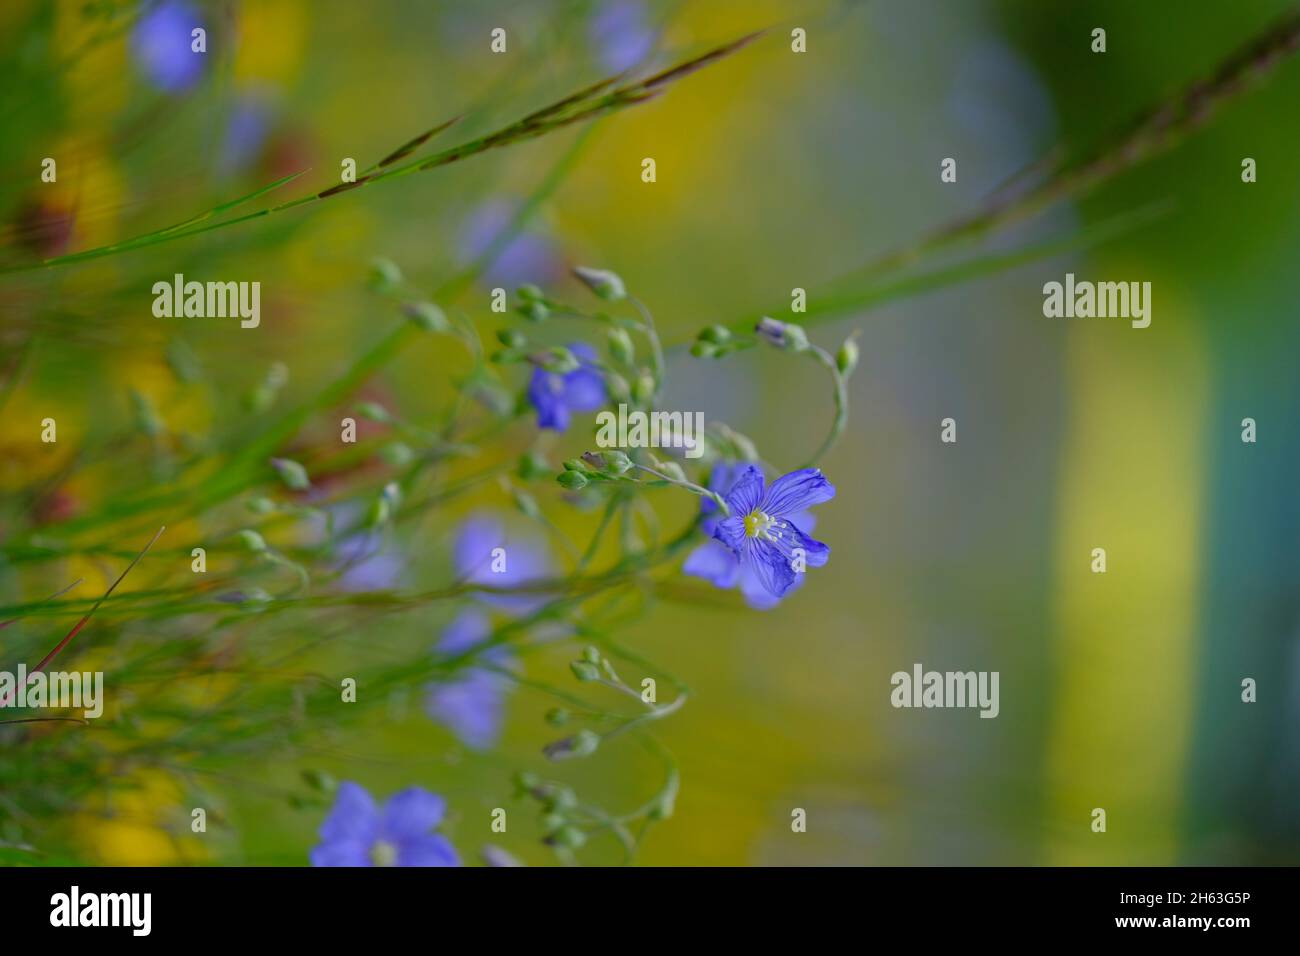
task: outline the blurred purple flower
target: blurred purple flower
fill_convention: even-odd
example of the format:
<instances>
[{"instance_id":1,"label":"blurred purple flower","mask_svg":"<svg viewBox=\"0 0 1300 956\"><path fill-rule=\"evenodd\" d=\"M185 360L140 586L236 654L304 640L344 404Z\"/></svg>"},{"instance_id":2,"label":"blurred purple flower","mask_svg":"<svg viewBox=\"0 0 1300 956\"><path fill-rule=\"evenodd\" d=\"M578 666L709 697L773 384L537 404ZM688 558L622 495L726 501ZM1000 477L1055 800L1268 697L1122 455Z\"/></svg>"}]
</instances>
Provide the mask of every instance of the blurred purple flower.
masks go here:
<instances>
[{"instance_id":1,"label":"blurred purple flower","mask_svg":"<svg viewBox=\"0 0 1300 956\"><path fill-rule=\"evenodd\" d=\"M567 347L580 361L580 367L572 372L561 374L535 366L527 390L527 398L536 410L538 428L562 431L567 430L573 412L592 411L602 406L607 398L603 376L590 365L596 358L596 352L586 343L571 343Z\"/></svg>"},{"instance_id":2,"label":"blurred purple flower","mask_svg":"<svg viewBox=\"0 0 1300 956\"><path fill-rule=\"evenodd\" d=\"M193 85L202 73L206 54L192 52L192 30L205 25L193 7L179 0L167 0L146 13L137 23L131 36L131 46L137 65L155 86L167 92L179 92Z\"/></svg>"},{"instance_id":3,"label":"blurred purple flower","mask_svg":"<svg viewBox=\"0 0 1300 956\"><path fill-rule=\"evenodd\" d=\"M335 804L319 830L321 843L310 851L312 866L325 867L405 866L459 866L461 861L445 836L431 832L442 820L445 810L445 800L416 785L393 795L381 810L366 789L353 782L344 782L339 785Z\"/></svg>"},{"instance_id":4,"label":"blurred purple flower","mask_svg":"<svg viewBox=\"0 0 1300 956\"><path fill-rule=\"evenodd\" d=\"M944 133L959 132L972 136L988 153L987 170L984 174L990 189L1011 170L1016 169L1038 156L1057 139L1057 124L1052 95L1033 66L1008 43L989 37L977 37L965 44L951 65L952 77L946 104L946 118L955 121L956 129Z\"/></svg>"},{"instance_id":5,"label":"blurred purple flower","mask_svg":"<svg viewBox=\"0 0 1300 956\"><path fill-rule=\"evenodd\" d=\"M373 528L353 534L339 542L336 549L340 570L339 585L343 590L355 593L396 588L399 582L404 565L402 557L391 549L382 549L382 535Z\"/></svg>"},{"instance_id":6,"label":"blurred purple flower","mask_svg":"<svg viewBox=\"0 0 1300 956\"><path fill-rule=\"evenodd\" d=\"M655 44L655 32L648 24L644 4L639 0L610 0L602 5L590 21L589 30L590 39L605 67L614 72L622 72L639 64L651 53Z\"/></svg>"},{"instance_id":7,"label":"blurred purple flower","mask_svg":"<svg viewBox=\"0 0 1300 956\"><path fill-rule=\"evenodd\" d=\"M271 128L271 110L269 105L261 96L243 95L237 101L227 124L220 154L219 167L222 172L227 174L244 169L256 161L262 152Z\"/></svg>"},{"instance_id":8,"label":"blurred purple flower","mask_svg":"<svg viewBox=\"0 0 1300 956\"><path fill-rule=\"evenodd\" d=\"M514 540L510 542L500 521L490 515L478 514L468 517L460 528L454 547L454 562L458 575L468 583L501 588L512 588L545 578L549 569L549 555L544 547L534 542ZM515 614L528 614L546 602L548 596L539 594L502 594L479 592L474 595L484 603Z\"/></svg>"},{"instance_id":9,"label":"blurred purple flower","mask_svg":"<svg viewBox=\"0 0 1300 956\"><path fill-rule=\"evenodd\" d=\"M565 274L565 264L557 244L550 238L534 232L521 231L504 242L484 271L482 276L488 284L511 289L527 283L543 285L555 282ZM460 232L459 245L462 264L468 265L488 253L509 230L516 213L514 204L498 200L483 205L472 215Z\"/></svg>"},{"instance_id":10,"label":"blurred purple flower","mask_svg":"<svg viewBox=\"0 0 1300 956\"><path fill-rule=\"evenodd\" d=\"M815 518L804 507L833 498L834 490L816 469L805 469L777 480L762 495L762 472L750 463L729 464L719 461L711 472L708 488L723 495L733 515L723 520L716 504L709 499L701 499L702 529L711 538L691 552L683 566L683 571L725 589L739 587L748 605L757 609L769 609L802 583L804 576L791 568L791 547L803 547L807 566L825 565L830 548L806 536L815 526ZM734 542L737 527L742 539L738 548ZM756 481L759 497L752 496Z\"/></svg>"},{"instance_id":11,"label":"blurred purple flower","mask_svg":"<svg viewBox=\"0 0 1300 956\"><path fill-rule=\"evenodd\" d=\"M432 720L451 729L466 746L475 750L485 750L493 747L499 738L503 721L504 698L510 687L509 681L501 675L483 667L470 667L460 672L450 681L428 684L425 709ZM487 615L478 609L469 609L456 618L445 630L438 646L439 654L449 656L459 655L486 640L491 635L491 626ZM509 653L503 646L486 649L479 659L493 664L504 665L509 659Z\"/></svg>"}]
</instances>

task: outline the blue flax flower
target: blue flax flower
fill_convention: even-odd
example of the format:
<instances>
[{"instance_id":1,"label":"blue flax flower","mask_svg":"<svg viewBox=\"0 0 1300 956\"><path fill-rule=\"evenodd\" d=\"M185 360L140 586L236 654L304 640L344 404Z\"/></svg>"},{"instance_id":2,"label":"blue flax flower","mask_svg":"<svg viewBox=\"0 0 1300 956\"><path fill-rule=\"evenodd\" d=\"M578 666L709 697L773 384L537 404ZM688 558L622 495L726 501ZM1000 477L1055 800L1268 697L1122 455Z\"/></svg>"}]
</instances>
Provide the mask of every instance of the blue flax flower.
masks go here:
<instances>
[{"instance_id":1,"label":"blue flax flower","mask_svg":"<svg viewBox=\"0 0 1300 956\"><path fill-rule=\"evenodd\" d=\"M822 567L829 558L830 547L806 535L798 522L805 509L834 498L835 490L818 469L803 469L784 475L765 487L762 471L754 464L742 465L730 488L723 496L730 512L730 517L718 519L712 529L713 538L722 543L738 560L737 578L743 580L745 575L753 575L764 591L776 599L784 597L796 584L801 574L795 570L796 551L801 552L806 567Z\"/></svg>"},{"instance_id":2,"label":"blue flax flower","mask_svg":"<svg viewBox=\"0 0 1300 956\"><path fill-rule=\"evenodd\" d=\"M513 201L496 200L478 208L460 230L458 244L460 260L466 267L476 263L485 256L493 255L492 262L484 264L482 278L490 286L514 287L527 283L546 285L561 279L565 273L565 260L559 245L547 234L515 228L519 208Z\"/></svg>"},{"instance_id":3,"label":"blue flax flower","mask_svg":"<svg viewBox=\"0 0 1300 956\"><path fill-rule=\"evenodd\" d=\"M237 101L228 121L220 150L219 167L222 172L228 174L244 170L253 164L263 152L273 125L272 111L269 100L258 94L244 94Z\"/></svg>"},{"instance_id":4,"label":"blue flax flower","mask_svg":"<svg viewBox=\"0 0 1300 956\"><path fill-rule=\"evenodd\" d=\"M313 866L326 867L401 866L459 866L461 861L446 837L431 831L442 821L445 809L444 799L416 785L393 795L381 810L363 786L352 782L344 782L339 785L335 804L319 830L321 843L312 849L310 859Z\"/></svg>"},{"instance_id":5,"label":"blue flax flower","mask_svg":"<svg viewBox=\"0 0 1300 956\"><path fill-rule=\"evenodd\" d=\"M480 751L491 749L499 738L503 722L504 698L511 684L503 675L482 667L469 667L461 670L451 680L428 684L424 708L430 719L451 729L466 747ZM438 648L439 655L452 656L458 655L487 640L492 630L487 615L477 609L469 609L456 618L445 630ZM502 666L510 660L505 647L494 647L484 652L480 660Z\"/></svg>"},{"instance_id":6,"label":"blue flax flower","mask_svg":"<svg viewBox=\"0 0 1300 956\"><path fill-rule=\"evenodd\" d=\"M712 535L722 517L718 506L711 498L701 498L701 529L708 539L694 549L684 562L683 573L704 579L722 589L739 588L747 604L757 610L768 610L780 603L782 599L768 591L753 569L744 565L736 554ZM746 463L729 463L720 461L713 466L708 483L708 489L725 496L746 467ZM790 520L806 533L815 529L816 519L810 512L801 512L790 516ZM797 589L803 582L803 575L797 575L791 591Z\"/></svg>"},{"instance_id":7,"label":"blue flax flower","mask_svg":"<svg viewBox=\"0 0 1300 956\"><path fill-rule=\"evenodd\" d=\"M591 20L589 33L603 63L611 71L622 72L640 64L651 52L655 44L655 33L647 22L646 10L641 0L610 0L599 9Z\"/></svg>"},{"instance_id":8,"label":"blue flax flower","mask_svg":"<svg viewBox=\"0 0 1300 956\"><path fill-rule=\"evenodd\" d=\"M342 590L353 593L391 589L398 586L405 566L404 558L393 551L383 549L382 536L374 529L368 529L351 535L340 542L337 549L340 574L338 584Z\"/></svg>"},{"instance_id":9,"label":"blue flax flower","mask_svg":"<svg viewBox=\"0 0 1300 956\"><path fill-rule=\"evenodd\" d=\"M469 516L461 526L454 543L453 558L459 578L466 583L508 589L521 586L546 577L549 559L548 549L534 539L509 538L501 522L491 514L479 513ZM476 750L488 750L499 738L503 721L504 699L511 687L508 678L484 667L469 667L456 674L451 680L428 684L424 708L430 719L451 729L466 746ZM491 633L491 623L484 609L472 606L447 625L436 652L440 656L456 656L487 639ZM548 595L528 593L510 594L475 591L472 596L476 601L511 615L527 615L545 605ZM481 658L484 662L505 667L511 660L504 646L487 650Z\"/></svg>"},{"instance_id":10,"label":"blue flax flower","mask_svg":"<svg viewBox=\"0 0 1300 956\"><path fill-rule=\"evenodd\" d=\"M166 92L179 92L193 85L199 78L203 70L206 54L192 52L192 29L205 26L192 6L183 2L165 2L152 8L137 22L132 35L132 47L137 64L153 85Z\"/></svg>"},{"instance_id":11,"label":"blue flax flower","mask_svg":"<svg viewBox=\"0 0 1300 956\"><path fill-rule=\"evenodd\" d=\"M603 377L590 363L596 359L594 350L586 343L572 343L568 347L581 364L579 368L566 374L551 372L535 366L527 391L528 400L538 412L538 428L567 431L573 412L591 411L601 407L607 398Z\"/></svg>"},{"instance_id":12,"label":"blue flax flower","mask_svg":"<svg viewBox=\"0 0 1300 956\"><path fill-rule=\"evenodd\" d=\"M510 537L499 520L489 513L477 513L467 518L461 526L454 544L454 563L458 574L464 582L502 589L519 587L546 578L550 564L549 552L538 540L518 536ZM513 614L527 614L541 607L549 599L545 594L531 593L508 594L475 591L474 597L481 602Z\"/></svg>"}]
</instances>

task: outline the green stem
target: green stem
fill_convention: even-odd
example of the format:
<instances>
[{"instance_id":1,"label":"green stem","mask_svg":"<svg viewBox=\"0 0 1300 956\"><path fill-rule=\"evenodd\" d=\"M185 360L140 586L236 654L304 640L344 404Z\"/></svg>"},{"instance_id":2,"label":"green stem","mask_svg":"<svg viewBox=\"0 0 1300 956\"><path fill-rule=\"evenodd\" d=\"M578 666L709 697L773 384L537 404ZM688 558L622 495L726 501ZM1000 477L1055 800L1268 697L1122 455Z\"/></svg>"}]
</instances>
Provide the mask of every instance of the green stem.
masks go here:
<instances>
[{"instance_id":1,"label":"green stem","mask_svg":"<svg viewBox=\"0 0 1300 956\"><path fill-rule=\"evenodd\" d=\"M802 468L813 468L824 457L835 444L843 433L847 425L850 405L848 396L847 381L839 369L834 357L818 346L810 346L808 352L829 371L832 379L836 412L830 431L817 450Z\"/></svg>"},{"instance_id":2,"label":"green stem","mask_svg":"<svg viewBox=\"0 0 1300 956\"><path fill-rule=\"evenodd\" d=\"M704 487L684 479L676 479L648 466L633 462L632 466L670 484L680 487L702 497L709 498L717 504L724 517L730 517L730 510L722 496Z\"/></svg>"}]
</instances>

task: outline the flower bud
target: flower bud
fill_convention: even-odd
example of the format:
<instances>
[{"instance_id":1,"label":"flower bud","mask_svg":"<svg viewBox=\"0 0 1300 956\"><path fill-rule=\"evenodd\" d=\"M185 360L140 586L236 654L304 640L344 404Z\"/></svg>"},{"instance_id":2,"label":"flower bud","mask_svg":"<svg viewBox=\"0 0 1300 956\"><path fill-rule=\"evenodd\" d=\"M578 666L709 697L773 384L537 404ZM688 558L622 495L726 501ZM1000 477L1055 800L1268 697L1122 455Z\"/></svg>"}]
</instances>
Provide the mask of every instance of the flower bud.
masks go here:
<instances>
[{"instance_id":1,"label":"flower bud","mask_svg":"<svg viewBox=\"0 0 1300 956\"><path fill-rule=\"evenodd\" d=\"M301 775L305 783L314 790L325 793L333 792L337 788L337 783L333 777L327 773L313 769L304 769Z\"/></svg>"},{"instance_id":2,"label":"flower bud","mask_svg":"<svg viewBox=\"0 0 1300 956\"><path fill-rule=\"evenodd\" d=\"M256 531L248 529L245 529L238 532L237 536L246 548L251 551L262 553L268 549L265 541L261 534Z\"/></svg>"},{"instance_id":3,"label":"flower bud","mask_svg":"<svg viewBox=\"0 0 1300 956\"><path fill-rule=\"evenodd\" d=\"M606 465L604 470L615 475L620 475L626 472L632 467L632 462L628 455L621 450L613 449L604 453Z\"/></svg>"},{"instance_id":4,"label":"flower bud","mask_svg":"<svg viewBox=\"0 0 1300 956\"><path fill-rule=\"evenodd\" d=\"M550 314L550 310L542 301L536 300L529 300L517 307L516 311L530 321L539 322L546 320Z\"/></svg>"},{"instance_id":5,"label":"flower bud","mask_svg":"<svg viewBox=\"0 0 1300 956\"><path fill-rule=\"evenodd\" d=\"M357 404L356 410L359 415L367 419L377 422L386 422L390 420L390 416L386 409L374 402L364 401Z\"/></svg>"},{"instance_id":6,"label":"flower bud","mask_svg":"<svg viewBox=\"0 0 1300 956\"><path fill-rule=\"evenodd\" d=\"M136 424L144 434L150 437L156 437L164 432L165 426L156 409L149 397L132 388L130 393Z\"/></svg>"},{"instance_id":7,"label":"flower bud","mask_svg":"<svg viewBox=\"0 0 1300 956\"><path fill-rule=\"evenodd\" d=\"M504 346L511 349L517 349L524 348L527 343L527 339L522 333L515 329L509 328L502 328L497 331L496 336L499 342Z\"/></svg>"},{"instance_id":8,"label":"flower bud","mask_svg":"<svg viewBox=\"0 0 1300 956\"><path fill-rule=\"evenodd\" d=\"M809 347L809 343L806 332L802 326L792 323L787 323L786 328L787 349L794 352L800 352L805 350Z\"/></svg>"},{"instance_id":9,"label":"flower bud","mask_svg":"<svg viewBox=\"0 0 1300 956\"><path fill-rule=\"evenodd\" d=\"M675 801L676 793L674 789L661 794L654 802L647 812L648 818L652 820L664 820L672 817L675 807Z\"/></svg>"},{"instance_id":10,"label":"flower bud","mask_svg":"<svg viewBox=\"0 0 1300 956\"><path fill-rule=\"evenodd\" d=\"M777 348L784 347L785 337L785 323L763 315L755 326L755 332L762 339Z\"/></svg>"},{"instance_id":11,"label":"flower bud","mask_svg":"<svg viewBox=\"0 0 1300 956\"><path fill-rule=\"evenodd\" d=\"M379 257L372 260L369 282L371 288L381 292L389 291L402 283L403 277L400 268L393 262L387 258Z\"/></svg>"},{"instance_id":12,"label":"flower bud","mask_svg":"<svg viewBox=\"0 0 1300 956\"><path fill-rule=\"evenodd\" d=\"M484 864L489 867L522 867L523 865L520 861L504 849L491 845L484 845L480 851L480 856Z\"/></svg>"},{"instance_id":13,"label":"flower bud","mask_svg":"<svg viewBox=\"0 0 1300 956\"><path fill-rule=\"evenodd\" d=\"M851 336L842 344L836 356L836 366L841 375L846 378L852 374L859 361L859 348Z\"/></svg>"},{"instance_id":14,"label":"flower bud","mask_svg":"<svg viewBox=\"0 0 1300 956\"><path fill-rule=\"evenodd\" d=\"M588 729L579 730L571 739L570 748L571 755L575 757L581 757L589 755L598 749L600 742L600 735Z\"/></svg>"},{"instance_id":15,"label":"flower bud","mask_svg":"<svg viewBox=\"0 0 1300 956\"><path fill-rule=\"evenodd\" d=\"M689 351L692 356L699 358L713 358L717 356L718 352L717 347L708 342L701 340L696 340L691 346Z\"/></svg>"},{"instance_id":16,"label":"flower bud","mask_svg":"<svg viewBox=\"0 0 1300 956\"><path fill-rule=\"evenodd\" d=\"M587 682L598 680L600 676L600 672L597 665L585 660L579 660L571 662L570 667L576 679L582 682Z\"/></svg>"},{"instance_id":17,"label":"flower bud","mask_svg":"<svg viewBox=\"0 0 1300 956\"><path fill-rule=\"evenodd\" d=\"M244 397L244 403L249 410L259 414L269 409L274 402L277 394L276 390L263 383L252 388Z\"/></svg>"},{"instance_id":18,"label":"flower bud","mask_svg":"<svg viewBox=\"0 0 1300 956\"><path fill-rule=\"evenodd\" d=\"M625 377L614 372L610 372L605 375L606 390L611 400L616 403L625 402L630 398L630 386Z\"/></svg>"},{"instance_id":19,"label":"flower bud","mask_svg":"<svg viewBox=\"0 0 1300 956\"><path fill-rule=\"evenodd\" d=\"M571 787L558 785L554 785L548 794L545 806L549 811L563 813L577 807L578 803L576 793Z\"/></svg>"},{"instance_id":20,"label":"flower bud","mask_svg":"<svg viewBox=\"0 0 1300 956\"><path fill-rule=\"evenodd\" d=\"M295 491L303 491L310 487L310 481L304 467L296 461L282 458L272 458L270 463L286 486Z\"/></svg>"},{"instance_id":21,"label":"flower bud","mask_svg":"<svg viewBox=\"0 0 1300 956\"><path fill-rule=\"evenodd\" d=\"M587 729L583 729L571 736L553 742L543 747L543 753L549 760L560 760L580 758L588 756L597 750L600 742L599 734Z\"/></svg>"},{"instance_id":22,"label":"flower bud","mask_svg":"<svg viewBox=\"0 0 1300 956\"><path fill-rule=\"evenodd\" d=\"M675 461L658 462L658 470L670 479L681 482L686 480L684 472L681 466Z\"/></svg>"},{"instance_id":23,"label":"flower bud","mask_svg":"<svg viewBox=\"0 0 1300 956\"><path fill-rule=\"evenodd\" d=\"M534 284L529 283L520 286L517 290L517 294L520 300L524 302L536 302L544 301L544 294L542 290Z\"/></svg>"},{"instance_id":24,"label":"flower bud","mask_svg":"<svg viewBox=\"0 0 1300 956\"><path fill-rule=\"evenodd\" d=\"M600 735L588 729L582 729L571 736L554 742L545 746L542 751L550 760L574 759L588 756L598 749L600 742Z\"/></svg>"},{"instance_id":25,"label":"flower bud","mask_svg":"<svg viewBox=\"0 0 1300 956\"><path fill-rule=\"evenodd\" d=\"M585 475L580 472L574 471L564 471L557 478L558 483L567 490L576 491L583 489L589 484L589 480Z\"/></svg>"},{"instance_id":26,"label":"flower bud","mask_svg":"<svg viewBox=\"0 0 1300 956\"><path fill-rule=\"evenodd\" d=\"M372 501L368 508L366 520L367 525L371 527L376 527L385 524L389 520L390 514L390 509L389 502L382 497Z\"/></svg>"},{"instance_id":27,"label":"flower bud","mask_svg":"<svg viewBox=\"0 0 1300 956\"><path fill-rule=\"evenodd\" d=\"M380 449L379 454L383 461L392 467L399 468L409 464L415 458L415 453L409 446L402 442L394 442L384 446Z\"/></svg>"},{"instance_id":28,"label":"flower bud","mask_svg":"<svg viewBox=\"0 0 1300 956\"><path fill-rule=\"evenodd\" d=\"M289 376L289 368L282 362L276 361L271 364L268 370L265 380L266 385L271 389L278 390L282 388L287 384Z\"/></svg>"},{"instance_id":29,"label":"flower bud","mask_svg":"<svg viewBox=\"0 0 1300 956\"><path fill-rule=\"evenodd\" d=\"M649 375L642 375L637 379L632 388L632 397L634 402L641 406L648 406L652 402L655 391L655 380Z\"/></svg>"},{"instance_id":30,"label":"flower bud","mask_svg":"<svg viewBox=\"0 0 1300 956\"><path fill-rule=\"evenodd\" d=\"M495 364L508 364L517 362L526 357L526 351L519 349L504 348L496 351L490 356L490 361Z\"/></svg>"},{"instance_id":31,"label":"flower bud","mask_svg":"<svg viewBox=\"0 0 1300 956\"><path fill-rule=\"evenodd\" d=\"M580 367L579 361L571 350L563 346L555 346L533 356L533 361L547 371L562 375L572 373Z\"/></svg>"},{"instance_id":32,"label":"flower bud","mask_svg":"<svg viewBox=\"0 0 1300 956\"><path fill-rule=\"evenodd\" d=\"M760 319L754 330L760 338L777 348L794 352L804 351L809 347L806 333L802 327L794 323L784 322L765 316Z\"/></svg>"},{"instance_id":33,"label":"flower bud","mask_svg":"<svg viewBox=\"0 0 1300 956\"><path fill-rule=\"evenodd\" d=\"M572 826L564 826L546 838L549 843L571 849L578 849L586 843L586 835L580 830Z\"/></svg>"},{"instance_id":34,"label":"flower bud","mask_svg":"<svg viewBox=\"0 0 1300 956\"><path fill-rule=\"evenodd\" d=\"M607 336L610 355L615 361L629 366L634 361L634 349L632 341L627 331L621 328L612 328Z\"/></svg>"},{"instance_id":35,"label":"flower bud","mask_svg":"<svg viewBox=\"0 0 1300 956\"><path fill-rule=\"evenodd\" d=\"M575 277L585 284L598 297L607 301L619 301L626 297L625 287L620 277L612 271L588 268L579 266L572 270Z\"/></svg>"},{"instance_id":36,"label":"flower bud","mask_svg":"<svg viewBox=\"0 0 1300 956\"><path fill-rule=\"evenodd\" d=\"M426 331L441 333L450 330L450 324L441 308L430 302L412 302L403 305L402 310L406 317Z\"/></svg>"},{"instance_id":37,"label":"flower bud","mask_svg":"<svg viewBox=\"0 0 1300 956\"><path fill-rule=\"evenodd\" d=\"M261 588L253 586L236 593L236 602L245 607L257 607L271 603L274 599L268 592Z\"/></svg>"},{"instance_id":38,"label":"flower bud","mask_svg":"<svg viewBox=\"0 0 1300 956\"><path fill-rule=\"evenodd\" d=\"M715 324L702 329L697 336L697 341L703 342L716 345L724 344L730 341L732 337L731 333L726 327Z\"/></svg>"},{"instance_id":39,"label":"flower bud","mask_svg":"<svg viewBox=\"0 0 1300 956\"><path fill-rule=\"evenodd\" d=\"M598 452L590 451L582 453L581 461L588 466L598 471L605 471L607 468L607 462L605 456Z\"/></svg>"}]
</instances>

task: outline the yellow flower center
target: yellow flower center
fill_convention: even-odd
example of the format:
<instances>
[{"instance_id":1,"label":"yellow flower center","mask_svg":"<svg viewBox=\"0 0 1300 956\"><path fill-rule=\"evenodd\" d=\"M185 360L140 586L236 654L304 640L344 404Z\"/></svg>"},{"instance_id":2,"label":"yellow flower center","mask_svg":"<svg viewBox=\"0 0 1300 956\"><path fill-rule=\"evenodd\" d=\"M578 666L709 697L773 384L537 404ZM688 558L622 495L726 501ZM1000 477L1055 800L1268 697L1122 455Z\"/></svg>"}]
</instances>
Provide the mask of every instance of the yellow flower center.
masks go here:
<instances>
[{"instance_id":1,"label":"yellow flower center","mask_svg":"<svg viewBox=\"0 0 1300 956\"><path fill-rule=\"evenodd\" d=\"M370 854L372 862L376 867L390 867L396 865L397 857L397 847L393 844L382 840L376 842L372 848Z\"/></svg>"},{"instance_id":2,"label":"yellow flower center","mask_svg":"<svg viewBox=\"0 0 1300 956\"><path fill-rule=\"evenodd\" d=\"M750 538L769 537L768 533L772 527L779 523L773 518L762 511L756 510L745 516L744 523L746 536Z\"/></svg>"}]
</instances>

